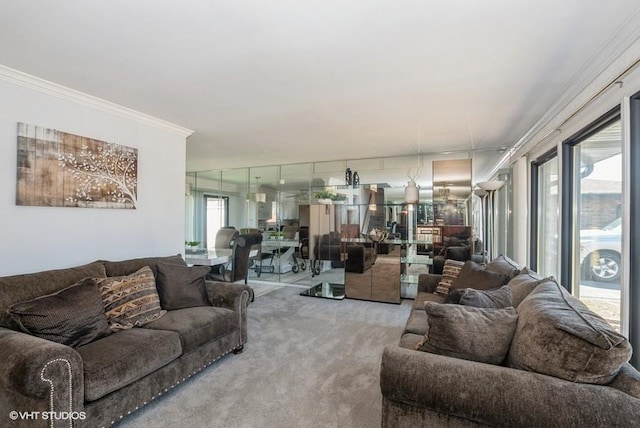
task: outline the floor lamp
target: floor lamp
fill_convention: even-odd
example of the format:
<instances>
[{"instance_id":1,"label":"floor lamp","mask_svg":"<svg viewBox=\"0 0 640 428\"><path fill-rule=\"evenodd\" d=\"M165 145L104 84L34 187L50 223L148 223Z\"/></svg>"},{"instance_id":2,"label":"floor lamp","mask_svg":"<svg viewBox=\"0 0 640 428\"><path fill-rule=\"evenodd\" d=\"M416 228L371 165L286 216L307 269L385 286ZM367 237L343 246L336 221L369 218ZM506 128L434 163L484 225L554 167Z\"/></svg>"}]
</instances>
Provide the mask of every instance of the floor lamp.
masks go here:
<instances>
[{"instance_id":1,"label":"floor lamp","mask_svg":"<svg viewBox=\"0 0 640 428\"><path fill-rule=\"evenodd\" d=\"M481 237L482 251L482 264L486 263L486 240L488 235L486 231L485 216L485 203L488 193L485 189L477 188L473 190L475 195L481 198L481 215L482 233Z\"/></svg>"},{"instance_id":2,"label":"floor lamp","mask_svg":"<svg viewBox=\"0 0 640 428\"><path fill-rule=\"evenodd\" d=\"M492 260L494 257L494 244L494 210L493 197L495 192L504 186L505 182L498 180L491 180L493 181L488 181L477 183L477 186L481 189L486 191L488 195L488 219L487 223L488 229L488 249L489 260Z\"/></svg>"}]
</instances>

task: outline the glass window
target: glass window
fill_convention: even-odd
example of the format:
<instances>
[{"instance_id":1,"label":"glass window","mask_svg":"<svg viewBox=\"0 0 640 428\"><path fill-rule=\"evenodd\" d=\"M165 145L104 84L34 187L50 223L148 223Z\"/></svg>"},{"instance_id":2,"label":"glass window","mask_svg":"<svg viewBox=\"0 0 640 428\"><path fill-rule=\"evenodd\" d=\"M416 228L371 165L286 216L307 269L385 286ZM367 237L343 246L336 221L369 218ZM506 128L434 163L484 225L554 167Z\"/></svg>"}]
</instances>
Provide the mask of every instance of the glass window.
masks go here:
<instances>
[{"instance_id":1,"label":"glass window","mask_svg":"<svg viewBox=\"0 0 640 428\"><path fill-rule=\"evenodd\" d=\"M219 229L228 225L228 198L224 197L205 195L205 203L206 235L207 249L214 249L216 235Z\"/></svg>"},{"instance_id":2,"label":"glass window","mask_svg":"<svg viewBox=\"0 0 640 428\"><path fill-rule=\"evenodd\" d=\"M558 206L559 202L558 181L558 158L556 154L553 157L538 165L537 178L537 198L536 202L538 211L537 238L537 265L536 270L545 277L550 276L559 277L558 260L558 235L559 225Z\"/></svg>"},{"instance_id":3,"label":"glass window","mask_svg":"<svg viewBox=\"0 0 640 428\"><path fill-rule=\"evenodd\" d=\"M574 146L574 198L575 205L573 257L573 292L589 307L620 330L621 318L622 230L621 226L622 206L622 146L621 121L617 120L583 140Z\"/></svg>"}]
</instances>

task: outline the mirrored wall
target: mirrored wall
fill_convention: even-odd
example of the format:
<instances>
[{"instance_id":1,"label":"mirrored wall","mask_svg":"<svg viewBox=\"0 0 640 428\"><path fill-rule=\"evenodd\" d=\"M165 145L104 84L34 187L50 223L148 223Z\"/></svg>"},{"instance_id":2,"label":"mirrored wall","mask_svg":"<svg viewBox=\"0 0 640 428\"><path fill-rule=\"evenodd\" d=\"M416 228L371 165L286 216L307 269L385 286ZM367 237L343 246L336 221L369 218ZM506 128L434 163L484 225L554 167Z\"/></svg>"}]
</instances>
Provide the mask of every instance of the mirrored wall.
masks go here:
<instances>
[{"instance_id":1,"label":"mirrored wall","mask_svg":"<svg viewBox=\"0 0 640 428\"><path fill-rule=\"evenodd\" d=\"M472 168L479 153L466 153L430 155L295 164L195 172L188 173L186 183L186 252L192 254L215 250L217 232L222 228L233 227L240 231L259 231L263 236L261 254L252 260L249 276L252 280L287 282L308 285L326 281L333 282L344 281L344 265L339 259L313 265L314 249L309 247L312 207L318 205L324 194L329 194L334 205L359 205L371 208L380 205L380 219L375 228L391 231L406 220L405 189L410 180L414 179L419 190L419 199L411 216L417 226L443 226L449 224L471 228L476 214L471 190L474 175ZM349 224L353 219L346 218L354 211L343 207L334 211L345 217L336 220L332 230L339 235L341 223ZM383 189L383 199L372 202L352 196L370 194L370 188ZM370 233L368 223L359 232L363 234Z\"/></svg>"}]
</instances>

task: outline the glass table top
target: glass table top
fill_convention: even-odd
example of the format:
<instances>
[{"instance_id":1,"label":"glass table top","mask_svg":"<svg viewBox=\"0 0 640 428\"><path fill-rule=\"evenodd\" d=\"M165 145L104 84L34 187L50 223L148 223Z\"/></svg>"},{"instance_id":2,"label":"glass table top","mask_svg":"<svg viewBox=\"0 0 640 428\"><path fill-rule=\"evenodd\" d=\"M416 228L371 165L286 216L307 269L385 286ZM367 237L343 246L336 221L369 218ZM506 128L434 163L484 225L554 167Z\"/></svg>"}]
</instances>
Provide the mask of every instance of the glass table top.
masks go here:
<instances>
[{"instance_id":1,"label":"glass table top","mask_svg":"<svg viewBox=\"0 0 640 428\"><path fill-rule=\"evenodd\" d=\"M305 296L325 298L337 300L343 300L345 297L345 288L344 284L340 284L324 282L315 285L306 290L299 295Z\"/></svg>"}]
</instances>

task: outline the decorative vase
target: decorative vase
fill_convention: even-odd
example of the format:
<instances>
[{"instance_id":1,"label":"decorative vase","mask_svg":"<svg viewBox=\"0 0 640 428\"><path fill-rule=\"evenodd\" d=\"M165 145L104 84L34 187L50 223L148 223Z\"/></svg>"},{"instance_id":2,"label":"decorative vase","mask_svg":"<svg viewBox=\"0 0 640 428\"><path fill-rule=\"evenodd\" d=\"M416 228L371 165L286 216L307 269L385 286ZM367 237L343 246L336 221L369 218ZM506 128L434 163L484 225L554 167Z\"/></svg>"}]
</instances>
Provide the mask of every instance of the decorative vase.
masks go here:
<instances>
[{"instance_id":1,"label":"decorative vase","mask_svg":"<svg viewBox=\"0 0 640 428\"><path fill-rule=\"evenodd\" d=\"M405 189L405 202L408 203L417 203L419 200L419 190L415 182L413 181L409 181Z\"/></svg>"}]
</instances>

